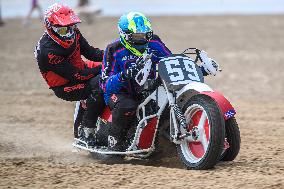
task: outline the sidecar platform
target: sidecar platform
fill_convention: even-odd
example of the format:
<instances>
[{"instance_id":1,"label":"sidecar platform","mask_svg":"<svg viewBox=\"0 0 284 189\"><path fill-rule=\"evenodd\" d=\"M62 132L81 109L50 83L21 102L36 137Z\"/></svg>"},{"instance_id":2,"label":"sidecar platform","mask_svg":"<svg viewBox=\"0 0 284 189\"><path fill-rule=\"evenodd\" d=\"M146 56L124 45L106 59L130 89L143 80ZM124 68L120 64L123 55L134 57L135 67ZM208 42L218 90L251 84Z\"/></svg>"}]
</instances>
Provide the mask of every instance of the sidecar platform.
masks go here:
<instances>
[{"instance_id":1,"label":"sidecar platform","mask_svg":"<svg viewBox=\"0 0 284 189\"><path fill-rule=\"evenodd\" d=\"M81 140L77 138L74 138L74 143L72 145L77 148L79 149L88 151L92 153L95 153L107 155L127 155L143 153L148 152L152 150L151 148L145 149L133 150L128 148L126 151L118 152L120 151L109 151L107 147L103 146L98 146L94 147L88 146L88 144L84 141Z\"/></svg>"}]
</instances>

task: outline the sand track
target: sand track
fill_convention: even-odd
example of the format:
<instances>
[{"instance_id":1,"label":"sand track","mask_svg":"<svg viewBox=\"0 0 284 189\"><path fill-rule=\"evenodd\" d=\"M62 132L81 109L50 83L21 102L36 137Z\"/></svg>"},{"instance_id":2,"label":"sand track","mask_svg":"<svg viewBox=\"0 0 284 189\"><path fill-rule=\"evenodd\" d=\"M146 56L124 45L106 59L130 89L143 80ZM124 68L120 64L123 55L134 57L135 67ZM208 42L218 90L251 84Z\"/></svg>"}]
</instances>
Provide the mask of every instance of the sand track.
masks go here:
<instances>
[{"instance_id":1,"label":"sand track","mask_svg":"<svg viewBox=\"0 0 284 189\"><path fill-rule=\"evenodd\" d=\"M284 66L284 43L283 32L284 28L283 15L277 16L241 16L191 17L158 17L152 18L155 31L174 52L179 52L188 47L197 47L205 50L221 64L223 71L216 78L209 77L205 80L214 88L225 94L231 101L237 111L237 118L241 132L242 142L240 154L234 162L220 163L213 170L203 171L189 171L184 169L176 156L156 158L148 161L132 159L120 160L111 160L93 158L86 152L74 152L71 146L72 140L72 128L73 104L57 99L47 87L40 75L33 56L33 49L43 30L40 24L35 20L32 26L23 29L20 20L7 20L5 27L0 28L0 82L0 188L108 188L112 187L121 188L147 187L165 188L284 188ZM116 18L99 18L94 26L81 24L81 31L91 44L102 48L117 35L116 28Z\"/></svg>"}]
</instances>

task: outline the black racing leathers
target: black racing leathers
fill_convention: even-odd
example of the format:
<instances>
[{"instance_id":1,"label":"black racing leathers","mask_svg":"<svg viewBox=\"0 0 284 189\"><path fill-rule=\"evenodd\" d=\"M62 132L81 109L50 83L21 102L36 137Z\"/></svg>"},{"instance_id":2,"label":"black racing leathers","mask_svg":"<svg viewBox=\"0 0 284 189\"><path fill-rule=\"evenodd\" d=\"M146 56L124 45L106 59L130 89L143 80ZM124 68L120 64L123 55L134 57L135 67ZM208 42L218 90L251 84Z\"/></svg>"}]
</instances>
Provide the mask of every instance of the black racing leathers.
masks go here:
<instances>
[{"instance_id":1,"label":"black racing leathers","mask_svg":"<svg viewBox=\"0 0 284 189\"><path fill-rule=\"evenodd\" d=\"M65 48L56 43L46 32L39 41L35 49L35 54L41 74L48 84L49 88L53 90L56 96L64 100L71 101L87 100L87 110L92 109L92 114L96 116L87 116L91 119L96 120L104 105L101 89L99 87L99 75L101 72L101 63L94 67L94 62L101 62L103 57L103 51L97 48L90 46L78 29L75 29L76 35L74 43L69 48ZM82 55L87 59L91 62L86 62L82 60L81 55Z\"/></svg>"},{"instance_id":2,"label":"black racing leathers","mask_svg":"<svg viewBox=\"0 0 284 189\"><path fill-rule=\"evenodd\" d=\"M35 54L41 74L46 81L49 86L55 93L59 97L65 100L75 101L76 100L86 99L91 92L91 88L88 83L89 80L99 74L101 70L101 66L99 66L92 68L87 67L87 64L82 60L81 55L88 59L92 61L97 61L101 62L103 57L103 51L97 48L90 46L86 40L77 29L76 31L76 38L74 43L68 48L64 48L58 44L46 33L42 37L38 43L35 50Z\"/></svg>"}]
</instances>

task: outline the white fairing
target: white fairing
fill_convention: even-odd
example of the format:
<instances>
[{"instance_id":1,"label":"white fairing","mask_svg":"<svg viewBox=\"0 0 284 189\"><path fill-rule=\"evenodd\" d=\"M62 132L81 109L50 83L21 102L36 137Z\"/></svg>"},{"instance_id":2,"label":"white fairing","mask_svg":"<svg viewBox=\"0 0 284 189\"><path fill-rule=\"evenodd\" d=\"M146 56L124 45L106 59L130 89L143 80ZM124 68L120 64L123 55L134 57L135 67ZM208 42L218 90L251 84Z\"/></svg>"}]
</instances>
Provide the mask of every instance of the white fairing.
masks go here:
<instances>
[{"instance_id":1,"label":"white fairing","mask_svg":"<svg viewBox=\"0 0 284 189\"><path fill-rule=\"evenodd\" d=\"M213 75L215 76L219 70L219 64L214 60L208 57L206 52L202 50L199 55L201 59L202 62L201 65L208 74Z\"/></svg>"},{"instance_id":2,"label":"white fairing","mask_svg":"<svg viewBox=\"0 0 284 189\"><path fill-rule=\"evenodd\" d=\"M144 57L144 61L146 59L144 68L140 70L137 74L135 78L135 81L141 86L145 83L149 75L151 69L152 63L151 59L147 57ZM138 78L142 73L142 78L139 82Z\"/></svg>"},{"instance_id":3,"label":"white fairing","mask_svg":"<svg viewBox=\"0 0 284 189\"><path fill-rule=\"evenodd\" d=\"M192 82L186 85L180 90L177 93L177 98L185 92L191 89L199 92L203 92L208 91L213 92L213 89L208 86L207 84L198 82Z\"/></svg>"},{"instance_id":4,"label":"white fairing","mask_svg":"<svg viewBox=\"0 0 284 189\"><path fill-rule=\"evenodd\" d=\"M157 113L156 113L159 117L161 114L168 102L167 93L164 87L160 86L159 86L157 90L156 90L150 95L138 106L138 110L141 109L144 109L143 112L145 109L146 104L152 100L156 100L154 101L158 100L158 104L156 104L160 107ZM137 111L137 112L138 113L139 111Z\"/></svg>"},{"instance_id":5,"label":"white fairing","mask_svg":"<svg viewBox=\"0 0 284 189\"><path fill-rule=\"evenodd\" d=\"M167 93L164 87L160 86L159 86L157 90L152 93L152 94L148 97L154 100L158 100L158 105L159 107L163 107L166 106L167 102L168 104L168 99L166 97Z\"/></svg>"}]
</instances>

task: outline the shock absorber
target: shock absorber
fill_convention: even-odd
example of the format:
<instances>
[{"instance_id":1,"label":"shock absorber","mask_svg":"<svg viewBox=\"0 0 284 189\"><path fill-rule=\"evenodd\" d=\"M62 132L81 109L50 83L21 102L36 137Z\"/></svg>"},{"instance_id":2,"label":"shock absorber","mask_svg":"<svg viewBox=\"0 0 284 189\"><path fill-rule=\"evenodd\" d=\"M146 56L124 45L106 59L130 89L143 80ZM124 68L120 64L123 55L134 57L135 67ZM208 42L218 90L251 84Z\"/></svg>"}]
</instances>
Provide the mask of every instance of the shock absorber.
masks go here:
<instances>
[{"instance_id":1,"label":"shock absorber","mask_svg":"<svg viewBox=\"0 0 284 189\"><path fill-rule=\"evenodd\" d=\"M173 109L175 114L180 126L181 126L186 129L186 121L185 117L180 108L176 103L174 106L173 104Z\"/></svg>"},{"instance_id":2,"label":"shock absorber","mask_svg":"<svg viewBox=\"0 0 284 189\"><path fill-rule=\"evenodd\" d=\"M191 136L192 138L192 131L187 131L187 128L186 119L180 108L176 103L173 107L174 112L176 117L178 121L180 126L186 131L182 133L184 134L180 134L178 137L179 140L182 139L186 138L184 137L189 137Z\"/></svg>"}]
</instances>

